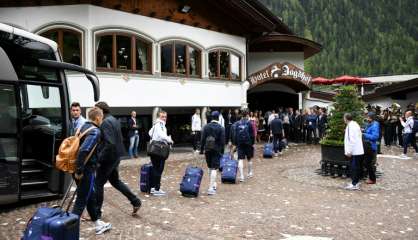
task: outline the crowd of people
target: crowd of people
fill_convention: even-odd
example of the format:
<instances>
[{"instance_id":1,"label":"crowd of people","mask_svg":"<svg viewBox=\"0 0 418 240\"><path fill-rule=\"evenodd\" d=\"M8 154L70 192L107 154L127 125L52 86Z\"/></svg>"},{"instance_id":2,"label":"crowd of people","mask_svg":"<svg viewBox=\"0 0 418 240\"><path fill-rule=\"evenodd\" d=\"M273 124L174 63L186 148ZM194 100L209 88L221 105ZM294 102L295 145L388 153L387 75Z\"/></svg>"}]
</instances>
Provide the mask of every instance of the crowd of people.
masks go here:
<instances>
[{"instance_id":1,"label":"crowd of people","mask_svg":"<svg viewBox=\"0 0 418 240\"><path fill-rule=\"evenodd\" d=\"M206 115L206 125L202 119L200 110L196 109L195 113L191 118L191 126L193 138L193 150L197 153L204 154L209 174L208 195L215 195L218 188L216 184L217 174L222 156L227 152L231 154L237 152L239 181L244 182L254 176L253 165L254 147L257 142L266 141L273 142L275 158L281 153L285 145L279 144L284 140L299 143L316 144L325 136L327 127L327 111L323 108L314 107L303 111L286 108L280 108L266 112L242 110L230 110L225 114L220 111L208 111ZM101 221L104 190L104 186L107 181L127 198L132 206L132 214L136 214L141 206L141 200L120 180L118 169L121 157L125 154L120 124L118 120L111 115L110 108L105 102L100 102L88 111L88 120L84 119L81 115L80 105L76 103L71 104L72 122L72 133L87 132L82 138L77 160L77 169L74 176L77 182L77 196L72 212L81 216L85 207L95 225L96 233L100 234L111 229L111 224ZM375 166L379 143L384 135L385 145L393 144L393 129L386 126L387 120L391 125L395 119L388 111L378 112L374 109L370 109L364 118L368 119L364 124L355 122L350 112L343 115L346 126L344 142L345 155L351 159L351 183L345 188L351 190L360 190L360 181L363 167L367 169L368 179L365 183L376 184ZM402 127L402 142L404 150L402 157L406 156L409 144L413 146L418 155L415 136L417 127L414 117L415 112L410 109L396 118ZM151 156L152 169L150 179L150 194L157 197L166 195L161 186L161 178L168 155L164 158ZM159 142L170 146L174 143L166 128L167 115L165 111L160 110L156 120L148 133L151 141ZM131 157L137 157L137 132L136 112L131 112L129 135L130 140L129 153ZM244 160L247 160L247 175L244 174ZM91 156L90 161L84 162L87 156Z\"/></svg>"}]
</instances>

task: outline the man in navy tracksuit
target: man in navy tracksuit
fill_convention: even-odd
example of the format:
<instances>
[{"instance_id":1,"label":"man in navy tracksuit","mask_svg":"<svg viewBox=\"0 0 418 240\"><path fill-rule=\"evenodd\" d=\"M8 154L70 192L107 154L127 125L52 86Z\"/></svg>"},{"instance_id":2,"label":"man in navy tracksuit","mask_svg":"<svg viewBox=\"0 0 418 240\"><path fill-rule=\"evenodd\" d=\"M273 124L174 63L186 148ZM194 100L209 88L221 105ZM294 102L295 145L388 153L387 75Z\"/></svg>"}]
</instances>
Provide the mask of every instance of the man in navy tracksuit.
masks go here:
<instances>
[{"instance_id":1,"label":"man in navy tracksuit","mask_svg":"<svg viewBox=\"0 0 418 240\"><path fill-rule=\"evenodd\" d=\"M76 170L74 176L78 184L76 192L77 196L72 212L80 217L86 206L91 219L95 224L95 228L96 234L101 234L107 231L111 228L111 223L106 223L101 221L97 208L97 201L95 187L95 172L97 160L97 149L96 147L100 139L101 133L99 127L101 125L103 118L103 113L99 108L95 107L89 111L88 115L89 121L84 124L83 125L80 130L81 141L78 156L77 155Z\"/></svg>"},{"instance_id":2,"label":"man in navy tracksuit","mask_svg":"<svg viewBox=\"0 0 418 240\"><path fill-rule=\"evenodd\" d=\"M278 151L281 155L282 149L282 147L280 143L285 136L284 135L284 131L282 123L282 121L279 117L278 114L275 114L274 118L271 122L270 127L270 136L274 137L273 138L273 143L275 155L276 158L278 155Z\"/></svg>"},{"instance_id":3,"label":"man in navy tracksuit","mask_svg":"<svg viewBox=\"0 0 418 240\"><path fill-rule=\"evenodd\" d=\"M238 167L240 174L240 182L244 182L244 166L243 159L247 158L248 162L248 173L247 178L253 177L253 162L251 161L254 155L254 149L255 137L252 125L249 120L249 113L245 109L242 113L242 119L237 122L234 132L236 145L238 150Z\"/></svg>"},{"instance_id":4,"label":"man in navy tracksuit","mask_svg":"<svg viewBox=\"0 0 418 240\"><path fill-rule=\"evenodd\" d=\"M370 144L371 148L369 149L365 148L365 165L367 169L369 177L369 179L365 182L368 184L375 184L376 182L375 168L374 167L376 158L377 150L377 140L379 139L380 129L379 123L375 120L375 113L373 112L369 112L367 118L368 124L363 134L363 138L365 142L365 144Z\"/></svg>"},{"instance_id":5,"label":"man in navy tracksuit","mask_svg":"<svg viewBox=\"0 0 418 240\"><path fill-rule=\"evenodd\" d=\"M220 125L218 121L220 115L218 111L211 112L212 121L203 128L201 140L201 148L200 153L203 154L203 150L205 150L205 154L207 165L209 169L209 184L208 195L212 195L216 194L216 183L217 169L219 169L220 164L220 160L224 151L225 141L225 128Z\"/></svg>"}]
</instances>

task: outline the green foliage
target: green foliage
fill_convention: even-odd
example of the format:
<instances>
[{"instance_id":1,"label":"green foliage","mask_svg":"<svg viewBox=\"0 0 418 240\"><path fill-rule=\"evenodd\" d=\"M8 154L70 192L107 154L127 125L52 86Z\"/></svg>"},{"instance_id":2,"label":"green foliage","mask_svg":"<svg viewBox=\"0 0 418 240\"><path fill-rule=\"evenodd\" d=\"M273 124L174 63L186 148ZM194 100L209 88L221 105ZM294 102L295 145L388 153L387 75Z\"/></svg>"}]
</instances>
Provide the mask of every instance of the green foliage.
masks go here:
<instances>
[{"instance_id":1,"label":"green foliage","mask_svg":"<svg viewBox=\"0 0 418 240\"><path fill-rule=\"evenodd\" d=\"M333 109L328 120L328 128L326 136L321 142L321 144L330 145L334 145L339 146L343 145L344 136L345 128L345 124L343 119L344 113L351 113L353 116L353 120L362 125L364 119L363 115L364 103L361 99L357 91L356 86L349 85L340 87L336 96L334 100Z\"/></svg>"},{"instance_id":2,"label":"green foliage","mask_svg":"<svg viewBox=\"0 0 418 240\"><path fill-rule=\"evenodd\" d=\"M295 34L317 41L323 45L323 51L309 59L308 68L310 74L316 76L333 77L344 74L364 76L368 75L414 73L418 72L418 19L417 14L418 0L401 0L397 1L385 0L376 1L352 0L260 0L289 26Z\"/></svg>"}]
</instances>

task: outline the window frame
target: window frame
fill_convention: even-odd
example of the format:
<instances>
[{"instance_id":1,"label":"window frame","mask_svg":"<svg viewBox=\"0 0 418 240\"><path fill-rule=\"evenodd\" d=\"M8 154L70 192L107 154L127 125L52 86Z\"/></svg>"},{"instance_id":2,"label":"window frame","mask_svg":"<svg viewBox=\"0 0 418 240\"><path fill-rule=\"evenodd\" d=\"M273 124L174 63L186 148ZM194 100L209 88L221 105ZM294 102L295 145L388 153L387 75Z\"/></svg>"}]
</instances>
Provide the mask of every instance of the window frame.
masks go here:
<instances>
[{"instance_id":1,"label":"window frame","mask_svg":"<svg viewBox=\"0 0 418 240\"><path fill-rule=\"evenodd\" d=\"M209 55L214 52L218 53L217 54L216 72L216 76L214 77L210 76L210 74L211 73L208 74L209 79L221 80L240 81L241 81L242 77L242 56L234 51L229 50L220 48L221 49L215 49L208 51L208 65L209 73L210 71L210 62ZM220 76L220 66L221 52L227 52L229 55L228 72L228 76L227 78L223 77ZM232 77L231 64L231 56L234 55L238 57L239 61L239 75L238 79L233 79Z\"/></svg>"},{"instance_id":2,"label":"window frame","mask_svg":"<svg viewBox=\"0 0 418 240\"><path fill-rule=\"evenodd\" d=\"M183 41L174 40L172 41L168 41L160 44L160 60L162 63L162 47L167 45L171 45L172 47L172 61L171 72L162 72L162 69L160 73L164 76L182 77L189 78L202 78L202 69L201 65L202 61L202 49L190 43ZM185 46L185 64L186 74L183 74L177 73L176 62L176 44L180 44ZM195 49L198 53L198 59L196 65L197 73L199 74L195 75L191 75L190 72L190 54L189 47Z\"/></svg>"},{"instance_id":3,"label":"window frame","mask_svg":"<svg viewBox=\"0 0 418 240\"><path fill-rule=\"evenodd\" d=\"M59 27L54 27L38 32L38 35L51 39L43 35L54 32L57 32L57 41L58 49L62 58L63 62L64 60L64 52L63 45L64 37L64 32L67 32L75 34L78 38L80 43L80 53L79 51L80 57L80 66L84 66L84 53L83 48L84 44L83 39L83 32L71 28Z\"/></svg>"},{"instance_id":4,"label":"window frame","mask_svg":"<svg viewBox=\"0 0 418 240\"><path fill-rule=\"evenodd\" d=\"M152 42L142 37L132 33L122 32L105 32L101 33L95 34L95 46L94 51L95 67L96 71L101 72L129 73L140 74L152 74L153 65L152 60L152 49L153 45ZM112 68L100 67L97 66L97 49L96 51L97 43L97 38L104 36L112 36L112 54L111 52L112 60ZM131 50L130 48L131 56L131 69L124 70L117 68L117 54L116 56L117 48L117 36L121 36L130 37L131 41ZM136 43L137 39L142 41L147 44L147 70L137 70L136 67L137 66L136 61Z\"/></svg>"}]
</instances>

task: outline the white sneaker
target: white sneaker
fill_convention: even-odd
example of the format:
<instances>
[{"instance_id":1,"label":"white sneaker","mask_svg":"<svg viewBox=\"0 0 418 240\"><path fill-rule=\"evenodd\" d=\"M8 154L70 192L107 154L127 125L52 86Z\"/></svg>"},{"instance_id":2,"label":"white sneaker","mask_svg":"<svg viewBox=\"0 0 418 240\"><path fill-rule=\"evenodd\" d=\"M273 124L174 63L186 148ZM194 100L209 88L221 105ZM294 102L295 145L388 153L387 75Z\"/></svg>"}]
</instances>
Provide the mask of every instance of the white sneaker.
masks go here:
<instances>
[{"instance_id":1,"label":"white sneaker","mask_svg":"<svg viewBox=\"0 0 418 240\"><path fill-rule=\"evenodd\" d=\"M279 154L278 153L274 153L274 157L278 157Z\"/></svg>"},{"instance_id":2,"label":"white sneaker","mask_svg":"<svg viewBox=\"0 0 418 240\"><path fill-rule=\"evenodd\" d=\"M95 229L96 235L104 234L103 233L111 229L112 225L109 223L104 222L100 220L98 220L98 225L97 223Z\"/></svg>"},{"instance_id":3,"label":"white sneaker","mask_svg":"<svg viewBox=\"0 0 418 240\"><path fill-rule=\"evenodd\" d=\"M166 192L165 192L160 189L161 190L156 191L155 189L154 192L151 194L154 196L165 196L166 194Z\"/></svg>"},{"instance_id":4,"label":"white sneaker","mask_svg":"<svg viewBox=\"0 0 418 240\"><path fill-rule=\"evenodd\" d=\"M354 185L351 183L344 188L347 190L360 190L360 188L359 183L355 185Z\"/></svg>"},{"instance_id":5,"label":"white sneaker","mask_svg":"<svg viewBox=\"0 0 418 240\"><path fill-rule=\"evenodd\" d=\"M405 154L401 154L400 157L402 159L411 159Z\"/></svg>"},{"instance_id":6,"label":"white sneaker","mask_svg":"<svg viewBox=\"0 0 418 240\"><path fill-rule=\"evenodd\" d=\"M210 195L215 195L216 194L216 190L212 188L210 188L207 190L207 194Z\"/></svg>"},{"instance_id":7,"label":"white sneaker","mask_svg":"<svg viewBox=\"0 0 418 240\"><path fill-rule=\"evenodd\" d=\"M238 181L243 182L246 180L243 178L244 177L240 178L240 180Z\"/></svg>"},{"instance_id":8,"label":"white sneaker","mask_svg":"<svg viewBox=\"0 0 418 240\"><path fill-rule=\"evenodd\" d=\"M252 178L253 177L253 173L251 172L249 172L247 176L247 178Z\"/></svg>"}]
</instances>

